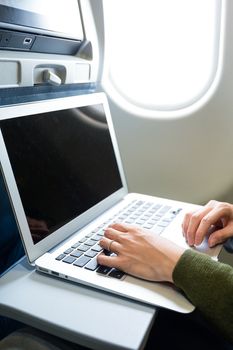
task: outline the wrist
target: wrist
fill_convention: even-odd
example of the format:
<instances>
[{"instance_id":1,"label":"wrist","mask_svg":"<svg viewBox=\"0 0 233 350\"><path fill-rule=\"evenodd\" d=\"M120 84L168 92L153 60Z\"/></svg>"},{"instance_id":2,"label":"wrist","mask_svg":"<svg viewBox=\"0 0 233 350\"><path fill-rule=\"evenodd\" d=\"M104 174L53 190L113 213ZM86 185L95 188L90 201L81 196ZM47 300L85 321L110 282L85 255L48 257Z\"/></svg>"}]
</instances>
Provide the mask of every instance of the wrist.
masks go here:
<instances>
[{"instance_id":1,"label":"wrist","mask_svg":"<svg viewBox=\"0 0 233 350\"><path fill-rule=\"evenodd\" d=\"M175 256L172 256L171 268L170 272L169 281L172 283L174 283L173 277L173 273L176 266L181 257L185 251L187 249L181 248L175 252L177 253L173 255Z\"/></svg>"},{"instance_id":2,"label":"wrist","mask_svg":"<svg viewBox=\"0 0 233 350\"><path fill-rule=\"evenodd\" d=\"M179 260L183 254L186 249L187 248L184 248L180 247L173 243L168 241L167 245L166 243L166 248L164 252L166 256L165 261L164 259L165 275L165 280L169 282L174 283L173 278L173 272Z\"/></svg>"}]
</instances>

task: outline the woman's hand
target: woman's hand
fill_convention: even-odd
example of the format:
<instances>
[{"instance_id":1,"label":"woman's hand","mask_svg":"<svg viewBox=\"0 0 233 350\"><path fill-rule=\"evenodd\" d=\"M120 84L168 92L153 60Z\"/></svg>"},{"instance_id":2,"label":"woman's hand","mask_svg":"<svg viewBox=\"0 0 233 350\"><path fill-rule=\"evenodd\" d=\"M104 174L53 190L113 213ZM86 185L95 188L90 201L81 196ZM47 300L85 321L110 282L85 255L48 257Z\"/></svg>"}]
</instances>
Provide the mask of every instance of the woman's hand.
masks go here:
<instances>
[{"instance_id":1,"label":"woman's hand","mask_svg":"<svg viewBox=\"0 0 233 350\"><path fill-rule=\"evenodd\" d=\"M229 238L233 236L233 205L231 204L212 200L202 208L196 211L187 213L185 216L182 226L184 235L188 244L191 246L195 245L196 246L200 245L203 241L205 237L208 237L208 245L212 247L225 241Z\"/></svg>"},{"instance_id":2,"label":"woman's hand","mask_svg":"<svg viewBox=\"0 0 233 350\"><path fill-rule=\"evenodd\" d=\"M114 267L127 273L141 278L153 281L166 281L173 282L172 278L172 274L175 266L180 257L184 253L184 248L179 247L166 239L155 234L151 231L145 230L135 226L122 224L114 224L105 229L105 237L100 241L100 245L105 249L115 253L114 256L109 256L101 253L98 257L98 263L105 266Z\"/></svg>"}]
</instances>

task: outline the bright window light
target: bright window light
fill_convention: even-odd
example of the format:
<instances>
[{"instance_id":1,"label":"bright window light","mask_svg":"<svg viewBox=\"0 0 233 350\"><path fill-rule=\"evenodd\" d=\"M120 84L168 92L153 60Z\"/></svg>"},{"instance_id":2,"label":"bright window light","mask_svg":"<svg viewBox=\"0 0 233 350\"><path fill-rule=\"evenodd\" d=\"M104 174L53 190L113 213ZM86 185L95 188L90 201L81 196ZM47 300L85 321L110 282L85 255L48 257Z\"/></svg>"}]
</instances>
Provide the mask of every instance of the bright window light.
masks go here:
<instances>
[{"instance_id":1,"label":"bright window light","mask_svg":"<svg viewBox=\"0 0 233 350\"><path fill-rule=\"evenodd\" d=\"M103 77L103 84L106 90L117 94L129 102L144 109L157 110L174 110L186 107L198 100L208 89L213 81L217 69L220 32L221 6L221 0L116 0L103 0L105 21L105 69Z\"/></svg>"}]
</instances>

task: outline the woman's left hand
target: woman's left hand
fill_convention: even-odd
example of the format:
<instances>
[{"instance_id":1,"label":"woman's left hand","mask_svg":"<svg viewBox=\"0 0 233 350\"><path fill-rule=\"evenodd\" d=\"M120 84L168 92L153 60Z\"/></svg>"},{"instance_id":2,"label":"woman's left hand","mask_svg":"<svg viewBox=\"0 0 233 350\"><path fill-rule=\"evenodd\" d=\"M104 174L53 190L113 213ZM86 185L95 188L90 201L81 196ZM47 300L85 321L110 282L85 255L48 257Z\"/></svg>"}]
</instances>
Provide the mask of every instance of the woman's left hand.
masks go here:
<instances>
[{"instance_id":1,"label":"woman's left hand","mask_svg":"<svg viewBox=\"0 0 233 350\"><path fill-rule=\"evenodd\" d=\"M151 231L145 230L139 227L117 223L110 226L105 230L105 236L100 241L100 245L106 250L110 250L115 255L109 256L101 253L98 257L98 263L110 267L114 267L127 273L143 279L154 281L166 281L173 282L172 278L172 274L176 264L185 249L178 246L163 237L157 235Z\"/></svg>"}]
</instances>

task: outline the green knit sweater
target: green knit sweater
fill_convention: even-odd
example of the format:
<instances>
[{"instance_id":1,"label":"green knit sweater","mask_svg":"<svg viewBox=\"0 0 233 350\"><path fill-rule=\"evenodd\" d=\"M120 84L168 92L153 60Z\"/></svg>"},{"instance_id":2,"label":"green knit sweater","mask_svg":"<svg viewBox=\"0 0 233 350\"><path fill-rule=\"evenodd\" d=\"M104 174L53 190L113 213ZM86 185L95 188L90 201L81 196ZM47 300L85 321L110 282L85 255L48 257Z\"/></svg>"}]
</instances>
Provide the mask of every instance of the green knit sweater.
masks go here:
<instances>
[{"instance_id":1,"label":"green knit sweater","mask_svg":"<svg viewBox=\"0 0 233 350\"><path fill-rule=\"evenodd\" d=\"M179 260L173 272L173 278L175 285L183 291L191 302L196 306L210 323L228 340L233 343L233 269L231 266L214 261L208 256L189 249L185 251Z\"/></svg>"}]
</instances>

